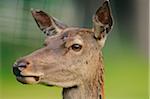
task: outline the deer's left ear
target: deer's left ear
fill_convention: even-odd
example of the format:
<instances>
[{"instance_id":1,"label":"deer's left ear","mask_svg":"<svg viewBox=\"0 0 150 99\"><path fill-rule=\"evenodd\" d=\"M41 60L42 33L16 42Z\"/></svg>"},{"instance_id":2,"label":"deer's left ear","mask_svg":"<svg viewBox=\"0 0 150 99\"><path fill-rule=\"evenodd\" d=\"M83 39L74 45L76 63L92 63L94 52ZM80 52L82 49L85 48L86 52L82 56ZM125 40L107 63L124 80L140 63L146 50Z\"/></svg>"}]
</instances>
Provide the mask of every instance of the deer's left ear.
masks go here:
<instances>
[{"instance_id":1,"label":"deer's left ear","mask_svg":"<svg viewBox=\"0 0 150 99\"><path fill-rule=\"evenodd\" d=\"M110 6L110 2L108 0L104 0L102 3L102 4L98 10L97 10L95 15L93 17L93 22L94 26L93 30L94 28L95 37L99 42L102 47L104 46L105 41L107 37L108 31L109 33L112 28L113 22L111 10Z\"/></svg>"},{"instance_id":2,"label":"deer's left ear","mask_svg":"<svg viewBox=\"0 0 150 99\"><path fill-rule=\"evenodd\" d=\"M31 9L31 11L32 15L36 22L38 26L41 30L42 31L48 36L56 35L56 34L60 33L63 29L67 28L67 26L59 21L55 18L50 16L45 12L44 11Z\"/></svg>"}]
</instances>

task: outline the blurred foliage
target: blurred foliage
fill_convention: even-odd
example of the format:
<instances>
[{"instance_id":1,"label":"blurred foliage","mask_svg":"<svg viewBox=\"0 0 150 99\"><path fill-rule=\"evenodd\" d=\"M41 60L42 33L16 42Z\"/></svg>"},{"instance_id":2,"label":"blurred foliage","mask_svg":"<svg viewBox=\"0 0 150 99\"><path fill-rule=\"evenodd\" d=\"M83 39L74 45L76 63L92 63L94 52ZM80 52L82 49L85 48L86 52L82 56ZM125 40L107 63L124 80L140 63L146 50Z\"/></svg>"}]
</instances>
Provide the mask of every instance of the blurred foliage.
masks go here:
<instances>
[{"instance_id":1,"label":"blurred foliage","mask_svg":"<svg viewBox=\"0 0 150 99\"><path fill-rule=\"evenodd\" d=\"M34 8L41 9L45 11L51 15L63 21L67 24L73 26L92 27L92 16L99 4L98 5L99 0L1 0L0 3L0 55L0 72L1 76L0 83L0 99L29 99L27 98L36 99L61 99L61 88L54 87L50 87L39 85L23 85L17 82L12 72L12 65L16 59L29 53L41 47L44 39L44 35L40 31L36 25L32 17L30 12L30 8ZM112 7L114 14L115 25L113 30L109 36L104 49L103 50L104 54L105 66L105 81L106 95L106 99L148 99L148 60L143 53L138 50L136 43L132 42L134 40L138 41L134 26L132 28L133 22L132 24L134 18L128 16L133 14L134 10L133 3L127 2L124 1L125 6L117 6L123 3L122 1L118 2L120 0L112 0ZM127 15L125 19L129 19L129 22L123 19L126 12ZM130 4L127 10L124 9L126 4ZM125 21L128 24L124 24ZM129 34L134 33L131 35Z\"/></svg>"}]
</instances>

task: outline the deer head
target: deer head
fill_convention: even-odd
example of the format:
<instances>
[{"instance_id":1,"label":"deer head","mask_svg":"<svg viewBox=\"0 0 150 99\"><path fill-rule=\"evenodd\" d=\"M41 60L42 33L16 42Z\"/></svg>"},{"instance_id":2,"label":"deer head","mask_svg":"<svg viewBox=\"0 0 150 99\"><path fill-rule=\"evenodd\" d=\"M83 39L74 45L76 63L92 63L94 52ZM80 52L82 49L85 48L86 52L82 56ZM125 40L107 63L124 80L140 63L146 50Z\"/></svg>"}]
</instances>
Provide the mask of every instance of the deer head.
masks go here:
<instances>
[{"instance_id":1,"label":"deer head","mask_svg":"<svg viewBox=\"0 0 150 99\"><path fill-rule=\"evenodd\" d=\"M66 25L63 24L59 21L53 17L50 16L46 13L40 10L32 10L33 19L34 18L40 30L44 32L46 36L44 44L44 47L41 48L28 55L21 58L17 60L15 64L13 66L13 70L14 74L19 82L27 84L41 83L42 84L59 86L68 89L66 88L71 88L75 86L81 86L83 85L88 86L92 86L93 82L98 80L95 80L100 78L98 77L102 77L103 67L101 50L100 50L104 45L104 43L107 37L107 35L110 31L113 25L109 2L108 1L104 1L96 12L93 17L93 24L94 24L92 29L88 29L75 27L70 27ZM82 97L78 98L79 99Z\"/></svg>"}]
</instances>

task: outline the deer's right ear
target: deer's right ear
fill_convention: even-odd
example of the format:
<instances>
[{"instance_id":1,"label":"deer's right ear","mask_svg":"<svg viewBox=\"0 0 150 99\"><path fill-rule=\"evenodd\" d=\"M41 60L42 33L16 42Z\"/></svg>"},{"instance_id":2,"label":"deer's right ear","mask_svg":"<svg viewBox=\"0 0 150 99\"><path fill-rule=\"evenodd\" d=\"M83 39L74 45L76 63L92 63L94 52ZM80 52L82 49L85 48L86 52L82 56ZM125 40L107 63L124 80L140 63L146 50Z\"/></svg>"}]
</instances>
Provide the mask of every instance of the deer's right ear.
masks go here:
<instances>
[{"instance_id":1,"label":"deer's right ear","mask_svg":"<svg viewBox=\"0 0 150 99\"><path fill-rule=\"evenodd\" d=\"M102 47L104 46L105 41L107 37L108 31L109 33L112 28L113 24L112 14L111 11L110 4L109 0L102 0L102 2L100 8L98 9L93 17L93 21L94 27L93 29L95 34L95 38L98 39L99 42Z\"/></svg>"},{"instance_id":2,"label":"deer's right ear","mask_svg":"<svg viewBox=\"0 0 150 99\"><path fill-rule=\"evenodd\" d=\"M32 15L36 22L38 26L47 36L51 36L61 32L61 31L67 27L67 26L61 23L61 22L54 18L50 16L48 16L48 14L44 12L39 10L35 10L31 9L31 11Z\"/></svg>"}]
</instances>

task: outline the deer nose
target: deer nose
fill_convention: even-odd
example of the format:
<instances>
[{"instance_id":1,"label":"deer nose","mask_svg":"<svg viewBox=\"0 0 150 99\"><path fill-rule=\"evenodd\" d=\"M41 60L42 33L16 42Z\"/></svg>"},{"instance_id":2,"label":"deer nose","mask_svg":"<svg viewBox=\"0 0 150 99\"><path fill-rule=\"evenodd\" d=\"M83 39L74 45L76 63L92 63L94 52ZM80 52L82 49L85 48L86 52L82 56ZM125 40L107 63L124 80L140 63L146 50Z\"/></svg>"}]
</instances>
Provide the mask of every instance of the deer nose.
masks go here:
<instances>
[{"instance_id":1,"label":"deer nose","mask_svg":"<svg viewBox=\"0 0 150 99\"><path fill-rule=\"evenodd\" d=\"M30 63L28 61L22 60L17 62L13 65L13 71L14 75L19 76L21 76L21 73L20 75L21 71L22 71L27 68Z\"/></svg>"}]
</instances>

